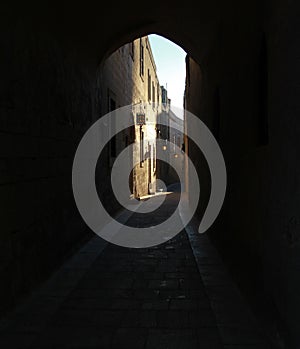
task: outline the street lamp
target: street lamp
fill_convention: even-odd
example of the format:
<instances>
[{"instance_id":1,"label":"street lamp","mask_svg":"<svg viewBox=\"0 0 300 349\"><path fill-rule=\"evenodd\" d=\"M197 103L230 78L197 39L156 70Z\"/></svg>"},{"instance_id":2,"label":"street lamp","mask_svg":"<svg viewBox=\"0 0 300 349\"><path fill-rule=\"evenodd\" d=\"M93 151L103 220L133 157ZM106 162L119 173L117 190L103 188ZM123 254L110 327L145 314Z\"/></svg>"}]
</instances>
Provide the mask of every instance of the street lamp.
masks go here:
<instances>
[{"instance_id":1,"label":"street lamp","mask_svg":"<svg viewBox=\"0 0 300 349\"><path fill-rule=\"evenodd\" d=\"M165 145L162 146L162 148L164 151L167 150L167 139L165 139Z\"/></svg>"}]
</instances>

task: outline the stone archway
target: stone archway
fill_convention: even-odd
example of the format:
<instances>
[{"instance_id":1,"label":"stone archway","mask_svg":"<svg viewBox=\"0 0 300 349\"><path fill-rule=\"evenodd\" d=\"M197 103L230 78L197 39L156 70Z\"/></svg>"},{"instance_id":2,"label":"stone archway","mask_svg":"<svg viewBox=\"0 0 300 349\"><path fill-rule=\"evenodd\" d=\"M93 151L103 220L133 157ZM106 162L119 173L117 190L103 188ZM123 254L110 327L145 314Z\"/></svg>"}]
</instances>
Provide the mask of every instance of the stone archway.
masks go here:
<instances>
[{"instance_id":1,"label":"stone archway","mask_svg":"<svg viewBox=\"0 0 300 349\"><path fill-rule=\"evenodd\" d=\"M162 35L182 46L201 67L201 71L191 64L191 112L200 115L209 127L213 127L214 99L217 90L220 117L218 131L229 174L229 188L223 212L216 227L217 237L224 246L228 240L237 242L235 250L248 251L251 257L250 267L256 264L257 270L265 270L262 276L268 291L293 335L294 341L299 343L299 278L297 272L299 246L298 229L299 215L298 156L299 140L296 113L299 103L295 92L299 82L296 5L279 0L271 4L249 1L241 3L234 0L229 4L217 1L200 3L201 12L196 11L192 2L170 5L164 2L153 2L145 9L119 1L103 5L95 1L83 5L68 1L41 4L34 1L20 4L17 9L8 3L2 7L1 40L4 51L1 75L1 119L3 171L1 194L3 216L1 242L5 255L5 262L1 274L3 289L3 309L14 303L20 294L31 289L62 260L74 244L87 234L74 205L70 183L72 159L80 137L97 116L97 94L96 71L101 61L118 47L134 38L151 32ZM269 130L268 144L257 145L257 116L259 105L259 56L262 32L265 32L268 64L268 84L270 88L268 96ZM195 163L200 166L199 154L195 152Z\"/></svg>"}]
</instances>

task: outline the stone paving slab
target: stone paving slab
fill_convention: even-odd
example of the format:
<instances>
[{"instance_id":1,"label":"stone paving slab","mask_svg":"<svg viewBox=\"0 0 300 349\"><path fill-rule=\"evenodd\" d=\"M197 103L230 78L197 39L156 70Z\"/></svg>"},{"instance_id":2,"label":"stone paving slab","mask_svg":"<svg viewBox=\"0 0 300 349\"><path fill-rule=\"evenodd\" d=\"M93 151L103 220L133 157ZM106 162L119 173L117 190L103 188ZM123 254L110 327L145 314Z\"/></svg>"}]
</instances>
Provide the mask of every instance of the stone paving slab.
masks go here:
<instances>
[{"instance_id":1,"label":"stone paving slab","mask_svg":"<svg viewBox=\"0 0 300 349\"><path fill-rule=\"evenodd\" d=\"M238 291L228 276L220 258L207 239L197 236L191 225L171 240L156 247L140 249L126 248L106 243L97 236L91 240L22 306L17 309L0 323L0 348L9 349L77 348L84 349L97 348L180 349L197 348L204 349L261 348L262 342L259 333L254 330L254 322ZM169 194L166 206L168 212L172 211L176 202ZM134 224L134 217L130 216L131 224ZM147 222L152 220L148 216Z\"/></svg>"},{"instance_id":2,"label":"stone paving slab","mask_svg":"<svg viewBox=\"0 0 300 349\"><path fill-rule=\"evenodd\" d=\"M266 349L271 348L266 341L264 335L258 327L256 319L239 290L230 276L217 251L210 242L206 234L198 234L197 229L200 223L194 218L189 224L186 229L202 280L213 311L224 348L249 348Z\"/></svg>"}]
</instances>

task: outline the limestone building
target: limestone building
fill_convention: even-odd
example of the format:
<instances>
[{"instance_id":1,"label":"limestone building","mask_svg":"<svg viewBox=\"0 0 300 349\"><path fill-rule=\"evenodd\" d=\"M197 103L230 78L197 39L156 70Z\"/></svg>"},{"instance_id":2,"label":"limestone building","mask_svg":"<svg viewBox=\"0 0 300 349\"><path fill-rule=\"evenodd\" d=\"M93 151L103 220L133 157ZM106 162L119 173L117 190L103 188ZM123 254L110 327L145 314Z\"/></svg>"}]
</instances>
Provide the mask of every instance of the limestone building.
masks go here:
<instances>
[{"instance_id":1,"label":"limestone building","mask_svg":"<svg viewBox=\"0 0 300 349\"><path fill-rule=\"evenodd\" d=\"M182 151L184 140L183 136L184 126L184 121L175 114L171 107L171 101L168 97L167 90L161 85L162 101L161 113L158 115L157 122L157 144L160 144L157 150L163 160L158 166L158 177L164 181L165 185L169 185L180 181L178 176L184 177L184 156ZM161 146L161 141L163 141L163 146Z\"/></svg>"},{"instance_id":2,"label":"limestone building","mask_svg":"<svg viewBox=\"0 0 300 349\"><path fill-rule=\"evenodd\" d=\"M130 188L133 196L138 198L151 193L155 192L156 168L156 126L157 116L161 111L161 90L157 75L155 63L151 49L150 43L147 36L137 39L121 47L106 59L100 67L99 82L101 98L101 102L100 111L102 115L112 111L117 108L128 105L132 105L132 116L134 120L134 126L129 130L123 132L112 139L107 150L107 158L108 166L111 167L115 159L122 150L131 143L135 143L134 150L130 159L133 169L129 181ZM113 120L105 132L109 132L113 135L114 129Z\"/></svg>"}]
</instances>

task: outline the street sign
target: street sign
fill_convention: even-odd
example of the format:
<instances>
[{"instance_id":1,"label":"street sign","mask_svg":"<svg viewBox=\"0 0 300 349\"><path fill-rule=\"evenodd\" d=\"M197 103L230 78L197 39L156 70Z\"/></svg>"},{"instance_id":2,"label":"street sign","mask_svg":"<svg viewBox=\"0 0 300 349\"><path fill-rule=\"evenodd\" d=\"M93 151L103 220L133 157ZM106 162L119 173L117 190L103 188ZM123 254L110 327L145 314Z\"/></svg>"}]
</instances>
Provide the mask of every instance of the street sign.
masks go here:
<instances>
[{"instance_id":1,"label":"street sign","mask_svg":"<svg viewBox=\"0 0 300 349\"><path fill-rule=\"evenodd\" d=\"M145 119L145 114L141 113L137 113L136 117L136 121L137 125L144 125L146 124Z\"/></svg>"}]
</instances>

